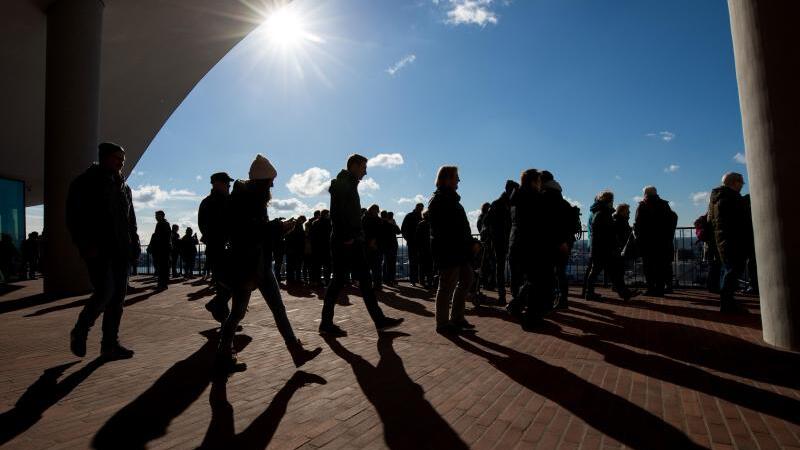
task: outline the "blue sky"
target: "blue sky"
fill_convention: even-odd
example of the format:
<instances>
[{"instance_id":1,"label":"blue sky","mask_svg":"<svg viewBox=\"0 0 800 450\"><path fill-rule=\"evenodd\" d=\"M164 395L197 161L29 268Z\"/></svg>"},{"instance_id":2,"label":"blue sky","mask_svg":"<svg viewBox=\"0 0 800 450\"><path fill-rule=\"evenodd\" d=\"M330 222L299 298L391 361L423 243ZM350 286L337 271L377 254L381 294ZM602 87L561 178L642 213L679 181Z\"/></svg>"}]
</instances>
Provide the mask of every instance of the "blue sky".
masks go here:
<instances>
[{"instance_id":1,"label":"blue sky","mask_svg":"<svg viewBox=\"0 0 800 450\"><path fill-rule=\"evenodd\" d=\"M245 39L200 82L160 131L128 180L136 193L142 241L147 241L152 229L152 211L163 208L172 222L193 226L199 201L209 191L208 176L219 169L243 179L256 152L266 155L278 169L272 215L289 217L329 202L324 183L341 169L348 154L356 152L375 158L362 194L363 206L375 203L401 214L414 206L403 199L431 196L436 169L444 163L460 166L462 202L469 212L498 196L506 179L517 179L521 170L531 167L551 170L562 184L565 196L583 206L584 219L595 193L606 188L615 191L617 202L633 203L644 185L655 184L664 198L673 201L682 225L690 225L706 208L707 195L727 170L745 172L743 142L726 1L586 0L296 0L289 7L301 21L306 34L299 46L280 51L266 24ZM29 211L29 230L36 227L40 210Z\"/></svg>"}]
</instances>

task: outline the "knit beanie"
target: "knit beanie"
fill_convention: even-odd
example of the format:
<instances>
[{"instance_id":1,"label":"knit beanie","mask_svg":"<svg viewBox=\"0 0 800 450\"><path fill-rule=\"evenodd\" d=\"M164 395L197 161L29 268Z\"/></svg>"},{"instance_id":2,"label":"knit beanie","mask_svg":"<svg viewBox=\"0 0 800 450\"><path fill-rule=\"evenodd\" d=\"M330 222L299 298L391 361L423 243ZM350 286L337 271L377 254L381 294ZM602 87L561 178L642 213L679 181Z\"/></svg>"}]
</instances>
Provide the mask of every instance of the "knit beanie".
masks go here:
<instances>
[{"instance_id":1,"label":"knit beanie","mask_svg":"<svg viewBox=\"0 0 800 450\"><path fill-rule=\"evenodd\" d=\"M249 172L249 179L254 180L273 179L277 177L277 172L273 165L269 161L269 160L260 154L257 155L251 166Z\"/></svg>"}]
</instances>

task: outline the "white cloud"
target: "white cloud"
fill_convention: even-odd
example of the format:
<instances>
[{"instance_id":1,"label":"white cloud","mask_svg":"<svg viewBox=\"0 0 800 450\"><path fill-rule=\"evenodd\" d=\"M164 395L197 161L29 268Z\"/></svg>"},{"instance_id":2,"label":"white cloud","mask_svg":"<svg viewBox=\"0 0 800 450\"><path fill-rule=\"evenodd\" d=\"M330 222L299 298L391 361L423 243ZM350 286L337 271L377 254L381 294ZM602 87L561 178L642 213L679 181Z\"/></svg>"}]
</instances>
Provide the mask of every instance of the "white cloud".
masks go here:
<instances>
[{"instance_id":1,"label":"white cloud","mask_svg":"<svg viewBox=\"0 0 800 450\"><path fill-rule=\"evenodd\" d=\"M405 197L398 199L397 203L401 204L408 203L416 204L419 203L427 203L428 199L424 196L422 194L418 194L412 198L407 198Z\"/></svg>"},{"instance_id":2,"label":"white cloud","mask_svg":"<svg viewBox=\"0 0 800 450\"><path fill-rule=\"evenodd\" d=\"M668 131L661 131L657 133L653 132L646 135L649 137L657 138L662 140L666 142L668 142L672 141L675 137L675 133Z\"/></svg>"},{"instance_id":3,"label":"white cloud","mask_svg":"<svg viewBox=\"0 0 800 450\"><path fill-rule=\"evenodd\" d=\"M296 198L289 198L287 199L272 199L269 204L270 213L274 215L296 217L302 215L308 216L312 215L314 211L319 210L327 209L328 207L326 203L320 202L312 206L308 205L302 201Z\"/></svg>"},{"instance_id":4,"label":"white cloud","mask_svg":"<svg viewBox=\"0 0 800 450\"><path fill-rule=\"evenodd\" d=\"M644 200L644 197L640 196L635 196L632 198L635 203L638 203Z\"/></svg>"},{"instance_id":5,"label":"white cloud","mask_svg":"<svg viewBox=\"0 0 800 450\"><path fill-rule=\"evenodd\" d=\"M327 170L317 167L313 167L300 174L293 174L286 185L290 192L301 197L311 197L320 195L327 189L330 183L330 174Z\"/></svg>"},{"instance_id":6,"label":"white cloud","mask_svg":"<svg viewBox=\"0 0 800 450\"><path fill-rule=\"evenodd\" d=\"M386 71L389 75L393 76L407 65L412 64L416 59L416 54L408 54L390 66Z\"/></svg>"},{"instance_id":7,"label":"white cloud","mask_svg":"<svg viewBox=\"0 0 800 450\"><path fill-rule=\"evenodd\" d=\"M494 0L450 0L447 15L446 23L453 25L476 25L484 28L488 24L497 24L498 20L498 16L492 9L492 4Z\"/></svg>"},{"instance_id":8,"label":"white cloud","mask_svg":"<svg viewBox=\"0 0 800 450\"><path fill-rule=\"evenodd\" d=\"M680 167L681 166L674 164L672 164L667 167L664 170L665 173L674 173L678 171Z\"/></svg>"},{"instance_id":9,"label":"white cloud","mask_svg":"<svg viewBox=\"0 0 800 450\"><path fill-rule=\"evenodd\" d=\"M380 189L380 185L371 177L366 178L362 179L358 186L358 191L361 193L365 193L369 194L369 192L376 191Z\"/></svg>"},{"instance_id":10,"label":"white cloud","mask_svg":"<svg viewBox=\"0 0 800 450\"><path fill-rule=\"evenodd\" d=\"M132 197L135 208L154 207L169 200L195 201L200 200L200 196L194 192L186 189L174 189L167 191L162 189L157 185L141 185L136 188L132 189Z\"/></svg>"},{"instance_id":11,"label":"white cloud","mask_svg":"<svg viewBox=\"0 0 800 450\"><path fill-rule=\"evenodd\" d=\"M578 201L572 199L568 197L564 197L565 200L569 203L574 206L576 206L579 208L583 208L583 204Z\"/></svg>"},{"instance_id":12,"label":"white cloud","mask_svg":"<svg viewBox=\"0 0 800 450\"><path fill-rule=\"evenodd\" d=\"M740 152L737 152L734 156L733 158L737 163L746 165L747 163L745 154Z\"/></svg>"},{"instance_id":13,"label":"white cloud","mask_svg":"<svg viewBox=\"0 0 800 450\"><path fill-rule=\"evenodd\" d=\"M380 167L393 168L404 164L404 159L401 153L393 153L389 154L385 153L381 153L372 158L369 159L367 163L368 167Z\"/></svg>"},{"instance_id":14,"label":"white cloud","mask_svg":"<svg viewBox=\"0 0 800 450\"><path fill-rule=\"evenodd\" d=\"M200 181L202 180L202 176L200 175L196 175L195 179L196 181Z\"/></svg>"},{"instance_id":15,"label":"white cloud","mask_svg":"<svg viewBox=\"0 0 800 450\"><path fill-rule=\"evenodd\" d=\"M710 193L705 191L703 192L695 192L690 194L689 198L691 199L695 206L702 206L707 205L709 201Z\"/></svg>"},{"instance_id":16,"label":"white cloud","mask_svg":"<svg viewBox=\"0 0 800 450\"><path fill-rule=\"evenodd\" d=\"M477 220L481 213L481 211L479 207L478 209L470 211L467 212L467 216L473 233L477 233L478 232L477 227Z\"/></svg>"}]
</instances>

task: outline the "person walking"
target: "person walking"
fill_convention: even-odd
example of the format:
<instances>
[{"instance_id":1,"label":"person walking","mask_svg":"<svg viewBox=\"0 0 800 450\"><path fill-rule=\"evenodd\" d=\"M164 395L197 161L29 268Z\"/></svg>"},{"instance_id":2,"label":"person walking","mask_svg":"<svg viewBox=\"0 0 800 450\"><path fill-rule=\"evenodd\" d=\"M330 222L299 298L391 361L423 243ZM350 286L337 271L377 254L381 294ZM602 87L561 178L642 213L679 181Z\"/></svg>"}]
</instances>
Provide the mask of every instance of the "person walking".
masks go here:
<instances>
[{"instance_id":1,"label":"person walking","mask_svg":"<svg viewBox=\"0 0 800 450\"><path fill-rule=\"evenodd\" d=\"M270 249L273 234L281 232L282 222L268 220L267 206L271 196L271 190L277 172L268 159L259 154L250 166L249 180L237 180L234 184L230 199L230 247L232 266L222 282L229 286L232 297L231 312L222 324L217 354L217 368L224 373L243 370L246 366L238 363L232 344L236 329L246 313L252 291L258 288L272 313L277 327L296 366L300 366L320 353L321 349L305 350L295 335L285 309L278 284L273 272ZM294 226L293 221L287 221L285 226Z\"/></svg>"},{"instance_id":2,"label":"person walking","mask_svg":"<svg viewBox=\"0 0 800 450\"><path fill-rule=\"evenodd\" d=\"M212 187L210 193L201 201L198 211L198 225L202 235L202 241L205 245L206 265L211 277L211 281L215 288L215 296L204 306L220 324L226 319L229 312L227 301L231 296L226 287L219 283L219 277L224 269L226 247L229 237L227 226L229 219L229 193L232 179L226 172L218 172L211 175L210 180ZM221 298L226 299L223 304Z\"/></svg>"},{"instance_id":3,"label":"person walking","mask_svg":"<svg viewBox=\"0 0 800 450\"><path fill-rule=\"evenodd\" d=\"M195 264L197 256L197 245L199 244L197 236L194 233L191 227L186 227L185 234L180 241L180 249L184 272L184 278L192 278L193 276Z\"/></svg>"},{"instance_id":4,"label":"person walking","mask_svg":"<svg viewBox=\"0 0 800 450\"><path fill-rule=\"evenodd\" d=\"M512 180L507 180L505 186L504 191L499 198L492 202L489 211L487 220L490 231L490 237L495 258L495 279L498 295L498 303L501 307L506 305L506 266L509 244L509 239L511 228L510 199L511 195L519 188L519 184ZM512 296L516 294L512 290Z\"/></svg>"},{"instance_id":5,"label":"person walking","mask_svg":"<svg viewBox=\"0 0 800 450\"><path fill-rule=\"evenodd\" d=\"M620 263L621 246L619 233L625 233L617 228L623 225L616 223L614 218L615 212L613 205L614 194L609 191L603 191L597 195L596 200L590 209L592 216L590 223L591 231L590 251L592 264L586 281L585 296L586 300L601 300L602 296L595 293L595 284L600 272L605 272L605 276L611 279L612 285L619 296L625 301L631 300L633 293L625 286L624 277ZM627 242L627 235L624 241Z\"/></svg>"},{"instance_id":6,"label":"person walking","mask_svg":"<svg viewBox=\"0 0 800 450\"><path fill-rule=\"evenodd\" d=\"M460 180L457 166L442 166L437 173L436 189L429 203L428 210L430 223L431 247L433 258L439 273L439 285L436 295L435 306L436 332L446 334L475 328L464 318L465 300L472 283L473 275L471 259L479 250L479 243L472 237L471 228L457 191Z\"/></svg>"},{"instance_id":7,"label":"person walking","mask_svg":"<svg viewBox=\"0 0 800 450\"><path fill-rule=\"evenodd\" d=\"M580 231L580 219L573 206L563 198L561 185L555 179L551 172L544 170L541 174L542 185L541 192L545 208L553 212L553 216L544 218L552 225L553 232L557 234L559 242L567 242L568 252L556 259L556 273L555 277L558 294L554 307L558 309L568 309L569 288L566 270L572 247L575 241L575 233Z\"/></svg>"},{"instance_id":8,"label":"person walking","mask_svg":"<svg viewBox=\"0 0 800 450\"><path fill-rule=\"evenodd\" d=\"M115 143L103 142L98 147L98 163L91 166L71 183L67 196L66 215L67 228L86 265L94 292L84 305L70 334L70 350L78 357L85 357L88 333L98 317L103 313L101 355L107 359L123 359L132 357L135 353L119 343L119 331L128 280L128 268L134 253L132 247L138 243L137 227L131 192L121 173L125 159L125 150Z\"/></svg>"},{"instance_id":9,"label":"person walking","mask_svg":"<svg viewBox=\"0 0 800 450\"><path fill-rule=\"evenodd\" d=\"M357 186L367 172L367 158L361 155L355 154L348 158L346 169L342 170L332 182L328 190L331 196L330 207L332 226L331 241L333 277L325 293L319 329L320 334L330 336L344 336L348 334L333 322L335 303L351 271L358 280L361 293L370 316L379 331L396 326L403 322L403 318L390 318L385 316L377 301L369 272L366 254L364 232L361 221L361 206Z\"/></svg>"},{"instance_id":10,"label":"person walking","mask_svg":"<svg viewBox=\"0 0 800 450\"><path fill-rule=\"evenodd\" d=\"M182 271L182 265L180 260L181 254L181 244L180 246L181 237L179 233L179 225L173 224L171 228L170 240L171 244L170 260L171 268L171 274L172 278L176 278L180 276Z\"/></svg>"},{"instance_id":11,"label":"person walking","mask_svg":"<svg viewBox=\"0 0 800 450\"><path fill-rule=\"evenodd\" d=\"M677 217L670 207L668 202L660 198L654 186L646 186L643 191L644 199L638 204L634 224L634 230L637 246L642 255L647 288L645 295L663 297L667 283L668 266L671 262L674 251L674 223L677 223Z\"/></svg>"},{"instance_id":12,"label":"person walking","mask_svg":"<svg viewBox=\"0 0 800 450\"><path fill-rule=\"evenodd\" d=\"M745 183L742 175L735 172L729 172L722 177L722 185L712 190L709 201L708 220L713 228L713 237L721 264L720 285L720 312L727 313L745 312L747 310L736 302L734 295L738 285L738 280L743 271L748 252L749 245L747 207L741 195L741 191Z\"/></svg>"},{"instance_id":13,"label":"person walking","mask_svg":"<svg viewBox=\"0 0 800 450\"><path fill-rule=\"evenodd\" d=\"M404 217L401 227L401 234L405 242L408 257L409 271L409 280L412 285L416 285L419 280L419 272L420 266L419 252L417 246L416 234L417 226L422 219L422 212L425 206L421 203L417 203L414 209Z\"/></svg>"}]
</instances>

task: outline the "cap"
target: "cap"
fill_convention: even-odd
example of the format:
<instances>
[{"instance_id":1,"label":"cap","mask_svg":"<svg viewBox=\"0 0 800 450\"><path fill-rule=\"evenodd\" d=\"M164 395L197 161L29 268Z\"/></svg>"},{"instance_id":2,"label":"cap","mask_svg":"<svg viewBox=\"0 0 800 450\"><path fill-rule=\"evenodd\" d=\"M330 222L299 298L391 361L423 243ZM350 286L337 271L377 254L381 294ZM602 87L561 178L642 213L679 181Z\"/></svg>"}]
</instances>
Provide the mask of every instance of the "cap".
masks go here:
<instances>
[{"instance_id":1,"label":"cap","mask_svg":"<svg viewBox=\"0 0 800 450\"><path fill-rule=\"evenodd\" d=\"M218 182L224 182L228 183L234 181L226 172L219 172L211 175L210 179L211 183Z\"/></svg>"}]
</instances>

